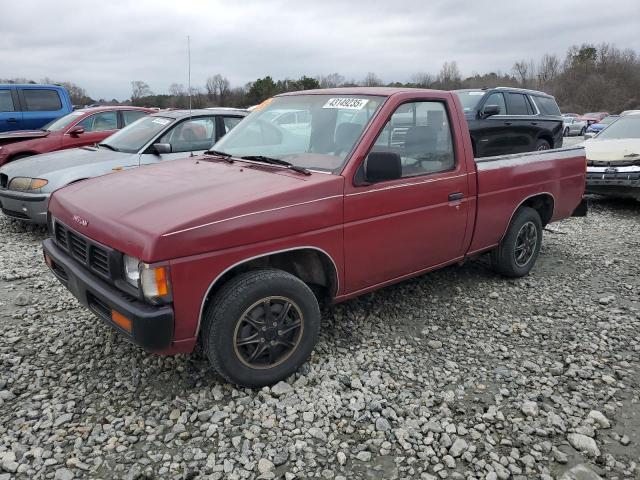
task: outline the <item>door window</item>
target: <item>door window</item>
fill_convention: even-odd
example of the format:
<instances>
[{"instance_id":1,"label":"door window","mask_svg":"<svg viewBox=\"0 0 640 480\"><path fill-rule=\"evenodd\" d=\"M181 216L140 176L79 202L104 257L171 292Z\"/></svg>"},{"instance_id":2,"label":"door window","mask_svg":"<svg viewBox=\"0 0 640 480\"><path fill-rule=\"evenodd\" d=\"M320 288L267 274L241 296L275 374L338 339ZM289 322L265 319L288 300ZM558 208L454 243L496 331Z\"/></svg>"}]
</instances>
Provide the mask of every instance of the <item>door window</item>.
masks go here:
<instances>
[{"instance_id":1,"label":"door window","mask_svg":"<svg viewBox=\"0 0 640 480\"><path fill-rule=\"evenodd\" d=\"M158 143L167 143L171 144L173 153L195 151L203 151L209 149L215 142L215 117L209 117L207 118L199 118L182 122L176 126L160 139Z\"/></svg>"},{"instance_id":2,"label":"door window","mask_svg":"<svg viewBox=\"0 0 640 480\"><path fill-rule=\"evenodd\" d=\"M148 115L148 113L143 111L135 110L126 110L122 112L124 126L126 126L143 117L147 115Z\"/></svg>"},{"instance_id":3,"label":"door window","mask_svg":"<svg viewBox=\"0 0 640 480\"><path fill-rule=\"evenodd\" d=\"M22 89L27 111L56 111L61 109L62 105L57 91L48 89Z\"/></svg>"},{"instance_id":4,"label":"door window","mask_svg":"<svg viewBox=\"0 0 640 480\"><path fill-rule=\"evenodd\" d=\"M531 115L530 107L524 94L516 93L506 93L507 113L510 115Z\"/></svg>"},{"instance_id":5,"label":"door window","mask_svg":"<svg viewBox=\"0 0 640 480\"><path fill-rule=\"evenodd\" d=\"M454 168L455 164L452 136L447 114L443 103L434 101L406 103L398 107L376 140L372 151L384 151L397 153L401 157L402 169L402 177L408 177L449 170Z\"/></svg>"},{"instance_id":6,"label":"door window","mask_svg":"<svg viewBox=\"0 0 640 480\"><path fill-rule=\"evenodd\" d=\"M115 130L117 129L117 112L113 111L108 112L102 112L90 116L78 123L78 125L83 127L86 132L95 132Z\"/></svg>"},{"instance_id":7,"label":"door window","mask_svg":"<svg viewBox=\"0 0 640 480\"><path fill-rule=\"evenodd\" d=\"M560 110L554 98L550 97L535 96L534 99L541 113L547 115L561 115Z\"/></svg>"},{"instance_id":8,"label":"door window","mask_svg":"<svg viewBox=\"0 0 640 480\"><path fill-rule=\"evenodd\" d=\"M488 98L483 107L490 105L499 105L500 109L499 115L506 115L507 111L503 93L499 92L493 92Z\"/></svg>"},{"instance_id":9,"label":"door window","mask_svg":"<svg viewBox=\"0 0 640 480\"><path fill-rule=\"evenodd\" d=\"M0 90L0 112L11 112L15 111L12 96L11 90Z\"/></svg>"}]
</instances>

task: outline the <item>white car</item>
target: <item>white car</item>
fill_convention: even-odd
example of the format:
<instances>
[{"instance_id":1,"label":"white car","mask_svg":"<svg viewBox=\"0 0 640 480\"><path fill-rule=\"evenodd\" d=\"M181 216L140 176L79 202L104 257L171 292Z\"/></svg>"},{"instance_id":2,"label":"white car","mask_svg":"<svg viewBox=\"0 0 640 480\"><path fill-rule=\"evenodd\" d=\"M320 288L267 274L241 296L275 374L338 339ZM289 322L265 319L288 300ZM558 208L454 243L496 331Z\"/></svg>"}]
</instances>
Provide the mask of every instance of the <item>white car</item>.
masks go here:
<instances>
[{"instance_id":1,"label":"white car","mask_svg":"<svg viewBox=\"0 0 640 480\"><path fill-rule=\"evenodd\" d=\"M570 114L566 115L563 115L563 136L568 137L573 135L577 135L582 136L585 134L588 124L586 120L582 120L577 116L573 116L576 114Z\"/></svg>"},{"instance_id":2,"label":"white car","mask_svg":"<svg viewBox=\"0 0 640 480\"><path fill-rule=\"evenodd\" d=\"M584 142L587 159L587 171L586 192L614 196L632 198L640 201L640 113L629 113L608 126L594 137Z\"/></svg>"}]
</instances>

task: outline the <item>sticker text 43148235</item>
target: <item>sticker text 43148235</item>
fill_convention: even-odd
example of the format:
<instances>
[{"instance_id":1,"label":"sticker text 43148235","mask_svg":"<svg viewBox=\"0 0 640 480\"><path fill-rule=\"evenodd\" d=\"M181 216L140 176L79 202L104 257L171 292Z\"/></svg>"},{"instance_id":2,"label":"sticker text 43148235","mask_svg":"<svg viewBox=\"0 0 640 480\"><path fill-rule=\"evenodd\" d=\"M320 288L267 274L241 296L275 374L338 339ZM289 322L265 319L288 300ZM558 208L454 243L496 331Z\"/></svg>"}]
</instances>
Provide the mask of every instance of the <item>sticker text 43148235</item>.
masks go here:
<instances>
[{"instance_id":1,"label":"sticker text 43148235","mask_svg":"<svg viewBox=\"0 0 640 480\"><path fill-rule=\"evenodd\" d=\"M322 108L341 109L345 109L360 110L367 104L369 100L360 98L348 98L342 97L340 98L330 98L325 104Z\"/></svg>"}]
</instances>

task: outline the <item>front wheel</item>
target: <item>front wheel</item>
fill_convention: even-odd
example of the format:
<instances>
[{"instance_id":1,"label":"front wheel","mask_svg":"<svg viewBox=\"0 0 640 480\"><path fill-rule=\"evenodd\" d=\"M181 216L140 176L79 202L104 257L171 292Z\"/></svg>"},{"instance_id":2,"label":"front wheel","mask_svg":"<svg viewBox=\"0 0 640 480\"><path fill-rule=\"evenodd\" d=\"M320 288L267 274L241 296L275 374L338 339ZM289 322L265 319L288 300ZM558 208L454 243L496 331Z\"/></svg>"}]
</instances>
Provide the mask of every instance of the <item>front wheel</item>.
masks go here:
<instances>
[{"instance_id":1,"label":"front wheel","mask_svg":"<svg viewBox=\"0 0 640 480\"><path fill-rule=\"evenodd\" d=\"M584 136L586 132L586 127L584 127L581 129L580 136Z\"/></svg>"},{"instance_id":2,"label":"front wheel","mask_svg":"<svg viewBox=\"0 0 640 480\"><path fill-rule=\"evenodd\" d=\"M569 127L566 127L564 131L564 137L568 137L570 136L570 132Z\"/></svg>"},{"instance_id":3,"label":"front wheel","mask_svg":"<svg viewBox=\"0 0 640 480\"><path fill-rule=\"evenodd\" d=\"M280 270L256 270L238 275L223 286L211 301L205 314L202 338L204 351L213 367L227 380L238 385L249 387L260 387L273 384L291 375L308 359L318 339L320 324L320 312L318 302L311 289L297 277Z\"/></svg>"},{"instance_id":4,"label":"front wheel","mask_svg":"<svg viewBox=\"0 0 640 480\"><path fill-rule=\"evenodd\" d=\"M497 248L491 252L491 259L492 267L499 273L508 277L521 277L527 274L533 267L538 257L542 241L542 222L537 211L529 207L521 207L514 216L509 226L506 234Z\"/></svg>"},{"instance_id":5,"label":"front wheel","mask_svg":"<svg viewBox=\"0 0 640 480\"><path fill-rule=\"evenodd\" d=\"M539 139L536 144L535 146L535 150L538 151L542 151L549 150L550 146L549 142L543 139Z\"/></svg>"}]
</instances>

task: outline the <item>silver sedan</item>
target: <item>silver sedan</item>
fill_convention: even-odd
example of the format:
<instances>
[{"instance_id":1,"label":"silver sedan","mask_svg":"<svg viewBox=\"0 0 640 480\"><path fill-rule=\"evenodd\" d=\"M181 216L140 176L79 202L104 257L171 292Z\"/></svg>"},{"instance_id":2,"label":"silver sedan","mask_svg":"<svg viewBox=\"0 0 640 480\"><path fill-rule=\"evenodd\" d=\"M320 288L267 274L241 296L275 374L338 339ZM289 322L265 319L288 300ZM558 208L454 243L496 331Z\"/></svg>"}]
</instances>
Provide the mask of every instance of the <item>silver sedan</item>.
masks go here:
<instances>
[{"instance_id":1,"label":"silver sedan","mask_svg":"<svg viewBox=\"0 0 640 480\"><path fill-rule=\"evenodd\" d=\"M201 110L179 110L158 112L138 120L94 146L84 147L33 156L7 164L0 169L0 205L3 213L8 217L38 224L46 224L46 216L49 197L55 191L69 184L121 170L173 159L183 158L191 153L200 155L244 118L249 112L239 109L205 109Z\"/></svg>"},{"instance_id":2,"label":"silver sedan","mask_svg":"<svg viewBox=\"0 0 640 480\"><path fill-rule=\"evenodd\" d=\"M563 134L566 138L573 135L578 135L583 136L585 133L588 126L588 122L577 117L571 116L563 116L564 129Z\"/></svg>"}]
</instances>

